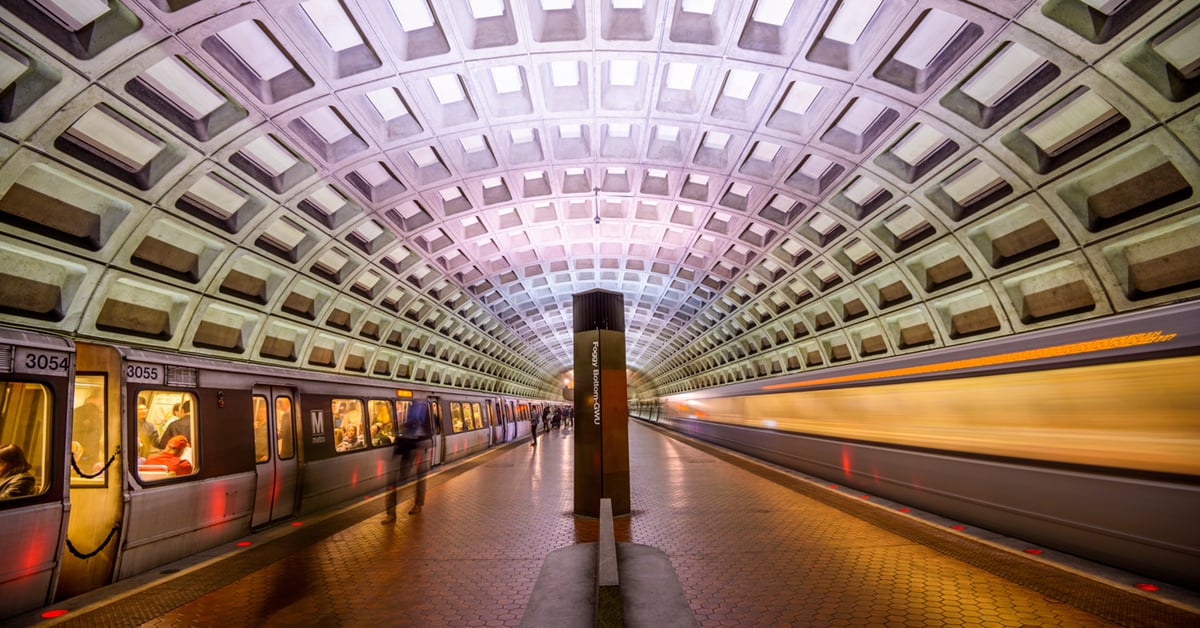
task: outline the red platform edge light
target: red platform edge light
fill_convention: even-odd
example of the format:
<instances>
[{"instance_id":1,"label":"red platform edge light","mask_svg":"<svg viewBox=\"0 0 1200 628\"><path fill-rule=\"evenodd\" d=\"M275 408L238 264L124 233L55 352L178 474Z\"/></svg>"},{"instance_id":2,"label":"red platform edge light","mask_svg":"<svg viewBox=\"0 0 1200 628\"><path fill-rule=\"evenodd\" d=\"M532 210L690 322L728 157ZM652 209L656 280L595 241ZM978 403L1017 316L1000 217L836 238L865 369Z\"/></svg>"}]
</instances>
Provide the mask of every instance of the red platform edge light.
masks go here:
<instances>
[{"instance_id":1,"label":"red platform edge light","mask_svg":"<svg viewBox=\"0 0 1200 628\"><path fill-rule=\"evenodd\" d=\"M910 508L904 507L903 508L899 508L898 511L902 513L906 513L910 512Z\"/></svg>"},{"instance_id":2,"label":"red platform edge light","mask_svg":"<svg viewBox=\"0 0 1200 628\"><path fill-rule=\"evenodd\" d=\"M252 541L243 541L236 543L237 548L238 547L247 547L252 545Z\"/></svg>"},{"instance_id":3,"label":"red platform edge light","mask_svg":"<svg viewBox=\"0 0 1200 628\"><path fill-rule=\"evenodd\" d=\"M1146 591L1158 591L1159 587L1153 584L1145 583L1139 583L1134 585L1138 589Z\"/></svg>"},{"instance_id":4,"label":"red platform edge light","mask_svg":"<svg viewBox=\"0 0 1200 628\"><path fill-rule=\"evenodd\" d=\"M293 527L298 527L303 525L303 522L299 521L296 521L291 523L292 528Z\"/></svg>"},{"instance_id":5,"label":"red platform edge light","mask_svg":"<svg viewBox=\"0 0 1200 628\"><path fill-rule=\"evenodd\" d=\"M868 495L860 495L860 498L863 499L870 499L870 496Z\"/></svg>"},{"instance_id":6,"label":"red platform edge light","mask_svg":"<svg viewBox=\"0 0 1200 628\"><path fill-rule=\"evenodd\" d=\"M39 617L46 619L51 619L61 617L69 613L70 611L66 609L54 609L42 613Z\"/></svg>"},{"instance_id":7,"label":"red platform edge light","mask_svg":"<svg viewBox=\"0 0 1200 628\"><path fill-rule=\"evenodd\" d=\"M962 531L966 529L966 527L962 525L952 525L951 528L955 530Z\"/></svg>"},{"instance_id":8,"label":"red platform edge light","mask_svg":"<svg viewBox=\"0 0 1200 628\"><path fill-rule=\"evenodd\" d=\"M1026 553L1034 555L1040 555L1044 552L1040 549L1029 548L1024 550L1022 550Z\"/></svg>"},{"instance_id":9,"label":"red platform edge light","mask_svg":"<svg viewBox=\"0 0 1200 628\"><path fill-rule=\"evenodd\" d=\"M835 484L832 484L828 485L828 488L833 489L837 489L838 487L839 486Z\"/></svg>"}]
</instances>

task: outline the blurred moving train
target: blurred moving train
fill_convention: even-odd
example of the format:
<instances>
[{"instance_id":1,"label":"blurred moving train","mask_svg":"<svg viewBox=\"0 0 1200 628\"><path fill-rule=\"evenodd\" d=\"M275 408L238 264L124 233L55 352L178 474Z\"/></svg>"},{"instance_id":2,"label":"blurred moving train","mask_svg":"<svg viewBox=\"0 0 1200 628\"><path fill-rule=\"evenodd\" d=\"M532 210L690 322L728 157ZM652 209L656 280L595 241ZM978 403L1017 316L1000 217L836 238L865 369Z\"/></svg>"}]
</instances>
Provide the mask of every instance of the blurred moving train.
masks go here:
<instances>
[{"instance_id":1,"label":"blurred moving train","mask_svg":"<svg viewBox=\"0 0 1200 628\"><path fill-rule=\"evenodd\" d=\"M428 400L433 444L428 464L435 466L529 435L529 418L547 402L423 386L397 388L397 383L91 343L0 327L0 445L18 445L27 459L35 482L28 494L0 500L0 619L70 597L246 535L258 527L387 488L391 438L410 403Z\"/></svg>"},{"instance_id":2,"label":"blurred moving train","mask_svg":"<svg viewBox=\"0 0 1200 628\"><path fill-rule=\"evenodd\" d=\"M722 387L631 405L631 414L713 443L904 504L1200 591L1200 352L1200 302L1189 302L991 341Z\"/></svg>"}]
</instances>

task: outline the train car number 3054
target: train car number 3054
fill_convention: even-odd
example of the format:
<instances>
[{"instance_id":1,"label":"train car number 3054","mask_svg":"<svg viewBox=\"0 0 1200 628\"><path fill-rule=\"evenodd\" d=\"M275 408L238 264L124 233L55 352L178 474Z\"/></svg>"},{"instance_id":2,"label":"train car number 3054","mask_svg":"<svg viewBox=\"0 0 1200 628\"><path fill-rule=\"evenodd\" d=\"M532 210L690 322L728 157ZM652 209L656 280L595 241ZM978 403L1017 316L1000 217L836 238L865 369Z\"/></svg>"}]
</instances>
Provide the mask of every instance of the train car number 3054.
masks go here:
<instances>
[{"instance_id":1,"label":"train car number 3054","mask_svg":"<svg viewBox=\"0 0 1200 628\"><path fill-rule=\"evenodd\" d=\"M71 355L64 353L37 351L18 348L16 355L15 370L23 373L53 375L65 376L69 373L71 362Z\"/></svg>"}]
</instances>

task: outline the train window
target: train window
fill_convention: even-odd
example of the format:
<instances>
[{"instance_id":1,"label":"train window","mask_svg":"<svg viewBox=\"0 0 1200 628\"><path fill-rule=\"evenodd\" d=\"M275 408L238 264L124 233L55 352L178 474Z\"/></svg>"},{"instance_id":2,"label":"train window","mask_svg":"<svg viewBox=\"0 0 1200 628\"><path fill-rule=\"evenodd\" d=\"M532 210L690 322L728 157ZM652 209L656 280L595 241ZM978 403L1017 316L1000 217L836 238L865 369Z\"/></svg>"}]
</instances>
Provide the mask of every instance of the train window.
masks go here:
<instances>
[{"instance_id":1,"label":"train window","mask_svg":"<svg viewBox=\"0 0 1200 628\"><path fill-rule=\"evenodd\" d=\"M458 433L464 431L464 420L462 408L462 404L458 402L449 402L452 420L452 427L453 433Z\"/></svg>"},{"instance_id":2,"label":"train window","mask_svg":"<svg viewBox=\"0 0 1200 628\"><path fill-rule=\"evenodd\" d=\"M268 403L265 396L256 395L252 397L253 411L253 425L256 462L261 463L268 461L270 454L268 426Z\"/></svg>"},{"instance_id":3,"label":"train window","mask_svg":"<svg viewBox=\"0 0 1200 628\"><path fill-rule=\"evenodd\" d=\"M368 402L371 418L371 422L369 435L371 446L376 446L390 445L394 438L394 422L391 412L391 404L384 400L372 400Z\"/></svg>"},{"instance_id":4,"label":"train window","mask_svg":"<svg viewBox=\"0 0 1200 628\"><path fill-rule=\"evenodd\" d=\"M480 403L472 403L471 405L475 421L476 427L478 428L482 428L486 426L483 415Z\"/></svg>"},{"instance_id":5,"label":"train window","mask_svg":"<svg viewBox=\"0 0 1200 628\"><path fill-rule=\"evenodd\" d=\"M289 397L280 397L275 398L275 416L277 443L277 458L284 460L290 459L295 456L294 417L292 401Z\"/></svg>"},{"instance_id":6,"label":"train window","mask_svg":"<svg viewBox=\"0 0 1200 628\"><path fill-rule=\"evenodd\" d=\"M48 441L52 420L49 390L43 384L9 382L0 382L0 501L42 494L49 488L50 451Z\"/></svg>"},{"instance_id":7,"label":"train window","mask_svg":"<svg viewBox=\"0 0 1200 628\"><path fill-rule=\"evenodd\" d=\"M105 465L108 458L106 431L105 375L77 375L74 388L74 399L77 404L73 409L71 449L73 457L71 480L72 487L104 486L106 482L107 470Z\"/></svg>"},{"instance_id":8,"label":"train window","mask_svg":"<svg viewBox=\"0 0 1200 628\"><path fill-rule=\"evenodd\" d=\"M137 469L139 480L152 481L193 474L198 470L199 452L199 441L197 437L197 419L193 410L198 407L195 396L191 393L174 390L142 390L138 395L139 416L143 405L147 410L138 431L148 444L148 450L139 452Z\"/></svg>"},{"instance_id":9,"label":"train window","mask_svg":"<svg viewBox=\"0 0 1200 628\"><path fill-rule=\"evenodd\" d=\"M333 399L331 403L334 423L335 449L339 452L349 451L366 447L364 435L364 418L362 401L355 399Z\"/></svg>"}]
</instances>

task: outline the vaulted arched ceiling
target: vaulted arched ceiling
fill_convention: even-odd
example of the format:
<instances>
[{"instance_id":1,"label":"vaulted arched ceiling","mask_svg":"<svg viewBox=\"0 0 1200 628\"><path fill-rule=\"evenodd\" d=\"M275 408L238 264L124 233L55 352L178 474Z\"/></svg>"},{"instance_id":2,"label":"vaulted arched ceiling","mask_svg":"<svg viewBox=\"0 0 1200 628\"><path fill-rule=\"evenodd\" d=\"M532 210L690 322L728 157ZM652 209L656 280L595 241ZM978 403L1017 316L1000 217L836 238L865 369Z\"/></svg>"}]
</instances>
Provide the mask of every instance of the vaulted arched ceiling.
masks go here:
<instances>
[{"instance_id":1,"label":"vaulted arched ceiling","mask_svg":"<svg viewBox=\"0 0 1200 628\"><path fill-rule=\"evenodd\" d=\"M1200 215L1195 206L1200 140L1200 11L1195 2L1075 0L964 2L953 0L208 0L6 0L0 10L0 274L0 321L71 334L251 360L520 394L553 394L571 359L571 294L602 287L626 295L627 354L645 389L675 392L960 344L1141 308L1200 295Z\"/></svg>"}]
</instances>

